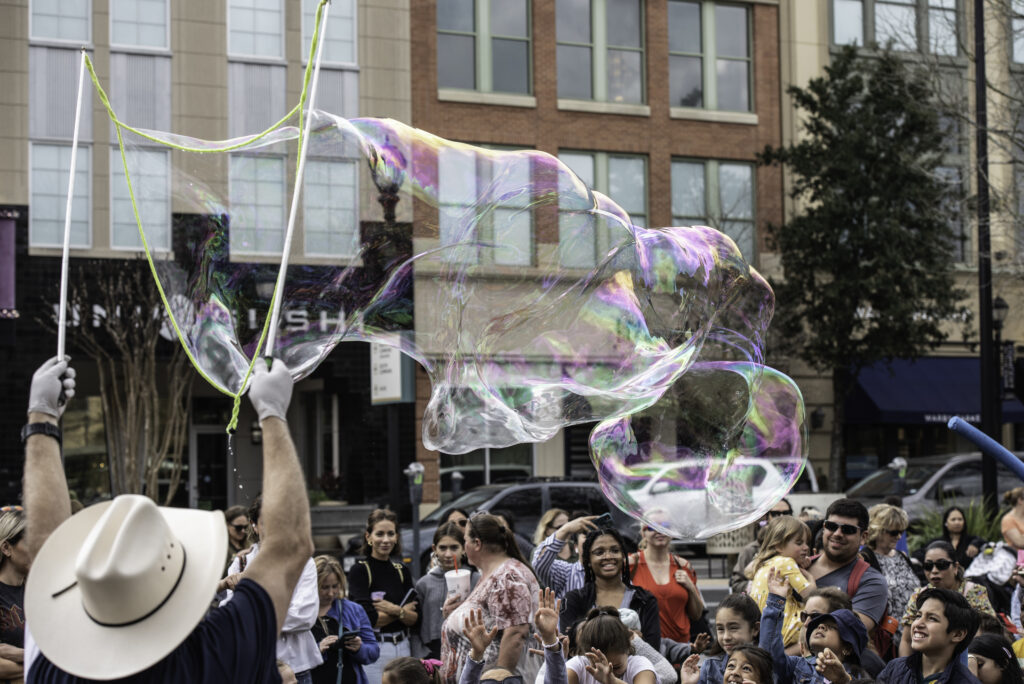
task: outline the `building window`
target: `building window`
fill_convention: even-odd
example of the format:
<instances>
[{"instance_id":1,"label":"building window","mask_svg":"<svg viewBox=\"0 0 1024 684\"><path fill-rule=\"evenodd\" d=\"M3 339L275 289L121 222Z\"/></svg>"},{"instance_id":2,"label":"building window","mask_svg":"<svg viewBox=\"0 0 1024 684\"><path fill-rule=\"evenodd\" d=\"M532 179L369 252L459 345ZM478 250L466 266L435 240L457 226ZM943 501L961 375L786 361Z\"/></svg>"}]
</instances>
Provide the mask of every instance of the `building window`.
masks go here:
<instances>
[{"instance_id":1,"label":"building window","mask_svg":"<svg viewBox=\"0 0 1024 684\"><path fill-rule=\"evenodd\" d=\"M891 45L895 49L907 52L925 52L946 56L955 56L959 54L959 16L957 0L833 0L833 42L837 45L876 45L883 47Z\"/></svg>"},{"instance_id":2,"label":"building window","mask_svg":"<svg viewBox=\"0 0 1024 684\"><path fill-rule=\"evenodd\" d=\"M230 55L238 57L252 57L278 59L284 59L284 29L285 25L282 0L228 0L228 51Z\"/></svg>"},{"instance_id":3,"label":"building window","mask_svg":"<svg viewBox=\"0 0 1024 684\"><path fill-rule=\"evenodd\" d=\"M464 493L475 487L494 482L506 482L525 479L532 476L534 472L534 444L526 443L504 448L484 448L461 454L440 453L440 476L441 504L451 501L452 483L452 475L457 471L463 478L460 490ZM535 492L528 492L535 508L539 507L539 498ZM507 496L500 503L504 506L517 508ZM520 509L512 512L522 515Z\"/></svg>"},{"instance_id":4,"label":"building window","mask_svg":"<svg viewBox=\"0 0 1024 684\"><path fill-rule=\"evenodd\" d=\"M646 157L599 152L573 152L559 152L559 159L571 169L587 186L608 196L629 214L631 222L638 226L645 226L647 221L647 180ZM607 218L595 216L591 211L576 212L562 209L559 216L559 257L561 265L573 268L592 268L616 245L631 237L628 228ZM565 179L560 179L559 195L565 195L573 191L565 185Z\"/></svg>"},{"instance_id":5,"label":"building window","mask_svg":"<svg viewBox=\"0 0 1024 684\"><path fill-rule=\"evenodd\" d=\"M130 148L125 150L137 209L149 249L169 251L171 214L170 205L170 164L169 151L161 149ZM119 148L111 147L110 167L111 176L111 244L114 248L137 249L142 248Z\"/></svg>"},{"instance_id":6,"label":"building window","mask_svg":"<svg viewBox=\"0 0 1024 684\"><path fill-rule=\"evenodd\" d=\"M112 46L125 46L164 49L169 47L168 24L169 14L166 0L111 0L110 10L111 24L111 33L110 42Z\"/></svg>"},{"instance_id":7,"label":"building window","mask_svg":"<svg viewBox=\"0 0 1024 684\"><path fill-rule=\"evenodd\" d=\"M30 0L30 36L34 39L72 41L83 43L91 43L91 27L92 5L90 0L76 0L72 2L61 2L57 0Z\"/></svg>"},{"instance_id":8,"label":"building window","mask_svg":"<svg viewBox=\"0 0 1024 684\"><path fill-rule=\"evenodd\" d=\"M286 215L285 159L281 157L264 156L232 155L230 161L230 198L232 207L230 228L231 253L280 255L283 246Z\"/></svg>"},{"instance_id":9,"label":"building window","mask_svg":"<svg viewBox=\"0 0 1024 684\"><path fill-rule=\"evenodd\" d=\"M310 159L306 162L303 189L303 211L306 254L314 256L352 256L359 250L359 235L357 215L358 199L356 178L357 174L357 163L353 161Z\"/></svg>"},{"instance_id":10,"label":"building window","mask_svg":"<svg viewBox=\"0 0 1024 684\"><path fill-rule=\"evenodd\" d=\"M440 88L453 88L489 92L529 94L531 90L531 20L528 1L524 0L440 0L437 4L437 28L438 84Z\"/></svg>"},{"instance_id":11,"label":"building window","mask_svg":"<svg viewBox=\"0 0 1024 684\"><path fill-rule=\"evenodd\" d=\"M682 226L706 225L716 228L734 240L746 260L751 263L755 255L754 190L754 167L750 164L711 160L705 161L675 160L672 164L672 200L673 224Z\"/></svg>"},{"instance_id":12,"label":"building window","mask_svg":"<svg viewBox=\"0 0 1024 684\"><path fill-rule=\"evenodd\" d=\"M40 247L63 247L64 227L72 148L71 144L56 144L30 143L30 245ZM77 153L70 241L71 246L86 248L91 245L91 149L80 144Z\"/></svg>"},{"instance_id":13,"label":"building window","mask_svg":"<svg viewBox=\"0 0 1024 684\"><path fill-rule=\"evenodd\" d=\"M321 62L325 64L353 64L357 63L356 50L356 21L354 0L332 0L328 16L328 26L320 33L327 38L323 48ZM315 26L316 10L320 0L303 0L302 28L303 36L303 61L308 58L312 36Z\"/></svg>"},{"instance_id":14,"label":"building window","mask_svg":"<svg viewBox=\"0 0 1024 684\"><path fill-rule=\"evenodd\" d=\"M1024 0L1012 0L1011 5L1012 56L1012 61L1016 63L1024 63Z\"/></svg>"},{"instance_id":15,"label":"building window","mask_svg":"<svg viewBox=\"0 0 1024 684\"><path fill-rule=\"evenodd\" d=\"M529 265L533 263L533 225L530 189L531 163L524 158L481 154L469 147L441 148L438 157L439 231L441 244L454 247L445 255L448 260L471 263L486 262L505 265Z\"/></svg>"},{"instance_id":16,"label":"building window","mask_svg":"<svg viewBox=\"0 0 1024 684\"><path fill-rule=\"evenodd\" d=\"M970 239L966 228L963 211L965 199L962 168L955 166L938 166L935 171L939 181L948 187L948 191L943 194L942 213L949 217L950 227L953 243L953 255L956 263L966 263L969 257Z\"/></svg>"},{"instance_id":17,"label":"building window","mask_svg":"<svg viewBox=\"0 0 1024 684\"><path fill-rule=\"evenodd\" d=\"M750 30L750 11L748 7L707 1L701 2L670 0L668 7L669 12L670 106L736 111L751 111L752 44Z\"/></svg>"},{"instance_id":18,"label":"building window","mask_svg":"<svg viewBox=\"0 0 1024 684\"><path fill-rule=\"evenodd\" d=\"M560 98L626 103L645 103L644 6L643 0L556 0L557 61L558 65L558 94Z\"/></svg>"}]
</instances>

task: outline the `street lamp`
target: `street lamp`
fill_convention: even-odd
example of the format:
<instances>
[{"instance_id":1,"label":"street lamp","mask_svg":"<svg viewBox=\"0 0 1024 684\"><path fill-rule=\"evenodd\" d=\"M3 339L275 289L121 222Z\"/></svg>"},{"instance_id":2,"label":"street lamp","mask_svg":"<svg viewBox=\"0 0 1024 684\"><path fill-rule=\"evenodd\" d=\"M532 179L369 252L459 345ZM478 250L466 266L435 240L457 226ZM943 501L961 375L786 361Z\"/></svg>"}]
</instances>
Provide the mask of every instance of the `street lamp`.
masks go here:
<instances>
[{"instance_id":1,"label":"street lamp","mask_svg":"<svg viewBox=\"0 0 1024 684\"><path fill-rule=\"evenodd\" d=\"M984 431L998 442L1002 443L1002 373L1001 332L1009 311L1009 305L1001 296L997 296L992 303L991 312L991 328L994 333L994 343L990 355L981 354L982 394L982 414ZM996 514L998 485L995 460L990 456L983 454L982 467L982 488L987 508L992 515ZM990 333L987 338L982 338L982 344L993 341ZM982 327L983 335L987 332Z\"/></svg>"},{"instance_id":2,"label":"street lamp","mask_svg":"<svg viewBox=\"0 0 1024 684\"><path fill-rule=\"evenodd\" d=\"M1006 319L1009 309L1009 305L1001 296L997 296L993 303L993 327L996 333L997 345L997 354L998 352L998 343L1000 338L1002 326Z\"/></svg>"}]
</instances>

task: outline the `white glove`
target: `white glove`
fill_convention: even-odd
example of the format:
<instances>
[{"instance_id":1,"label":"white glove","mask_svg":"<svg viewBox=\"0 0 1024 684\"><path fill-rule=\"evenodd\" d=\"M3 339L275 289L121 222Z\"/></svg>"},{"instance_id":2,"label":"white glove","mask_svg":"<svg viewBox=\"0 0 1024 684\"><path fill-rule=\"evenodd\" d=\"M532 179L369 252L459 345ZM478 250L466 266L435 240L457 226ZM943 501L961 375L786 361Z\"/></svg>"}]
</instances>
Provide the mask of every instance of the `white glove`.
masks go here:
<instances>
[{"instance_id":1,"label":"white glove","mask_svg":"<svg viewBox=\"0 0 1024 684\"><path fill-rule=\"evenodd\" d=\"M56 357L49 359L38 368L32 377L28 410L29 413L37 412L46 414L59 419L65 410L67 403L75 394L75 371L68 366L70 356L65 356L65 360L60 360Z\"/></svg>"},{"instance_id":2,"label":"white glove","mask_svg":"<svg viewBox=\"0 0 1024 684\"><path fill-rule=\"evenodd\" d=\"M274 359L272 367L268 372L264 359L258 359L253 370L253 376L249 390L249 397L261 421L269 417L276 417L285 420L293 389L293 382L287 367L281 359Z\"/></svg>"}]
</instances>

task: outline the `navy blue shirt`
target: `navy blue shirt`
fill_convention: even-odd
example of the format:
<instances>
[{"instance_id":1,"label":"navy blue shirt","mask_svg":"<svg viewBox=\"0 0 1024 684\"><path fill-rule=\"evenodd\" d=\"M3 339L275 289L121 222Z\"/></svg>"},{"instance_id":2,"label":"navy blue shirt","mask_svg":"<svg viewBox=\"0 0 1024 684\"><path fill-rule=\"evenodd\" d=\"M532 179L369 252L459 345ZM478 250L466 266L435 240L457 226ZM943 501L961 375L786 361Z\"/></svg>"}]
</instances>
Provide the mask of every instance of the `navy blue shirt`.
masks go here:
<instances>
[{"instance_id":1,"label":"navy blue shirt","mask_svg":"<svg viewBox=\"0 0 1024 684\"><path fill-rule=\"evenodd\" d=\"M268 594L258 583L244 578L236 587L233 599L222 607L213 609L178 648L152 667L129 677L114 681L127 683L160 682L174 683L189 682L220 684L225 682L278 684L282 681L276 665L276 622L273 604ZM47 684L92 682L65 673L50 663L41 652L29 666L26 682L30 684L43 683Z\"/></svg>"}]
</instances>

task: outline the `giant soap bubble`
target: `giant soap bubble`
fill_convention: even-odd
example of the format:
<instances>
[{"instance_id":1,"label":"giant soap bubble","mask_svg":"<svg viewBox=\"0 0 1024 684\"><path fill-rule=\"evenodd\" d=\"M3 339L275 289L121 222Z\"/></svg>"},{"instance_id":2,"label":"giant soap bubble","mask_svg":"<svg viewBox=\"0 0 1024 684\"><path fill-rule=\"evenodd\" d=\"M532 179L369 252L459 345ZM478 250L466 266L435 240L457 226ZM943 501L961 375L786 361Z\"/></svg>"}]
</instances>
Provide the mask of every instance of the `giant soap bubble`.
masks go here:
<instances>
[{"instance_id":1,"label":"giant soap bubble","mask_svg":"<svg viewBox=\"0 0 1024 684\"><path fill-rule=\"evenodd\" d=\"M793 380L763 365L764 336L775 304L770 287L724 234L707 227L649 229L636 226L614 200L590 189L557 158L539 151L498 151L452 142L390 120L344 118L313 110L300 218L283 291L275 356L285 359L297 380L307 376L342 341L363 340L393 345L422 365L432 383L421 434L426 447L450 453L547 440L569 425L596 422L590 445L603 490L621 509L680 538L697 539L753 521L778 501L799 475L805 457L804 406ZM131 226L137 206L140 236L145 237L176 331L197 369L216 387L233 397L244 391L253 358L260 346L279 263L300 129L295 112L268 132L227 141L205 141L165 132L122 129L128 181L116 177L114 226Z\"/></svg>"}]
</instances>

